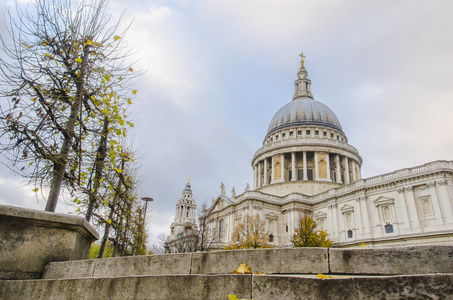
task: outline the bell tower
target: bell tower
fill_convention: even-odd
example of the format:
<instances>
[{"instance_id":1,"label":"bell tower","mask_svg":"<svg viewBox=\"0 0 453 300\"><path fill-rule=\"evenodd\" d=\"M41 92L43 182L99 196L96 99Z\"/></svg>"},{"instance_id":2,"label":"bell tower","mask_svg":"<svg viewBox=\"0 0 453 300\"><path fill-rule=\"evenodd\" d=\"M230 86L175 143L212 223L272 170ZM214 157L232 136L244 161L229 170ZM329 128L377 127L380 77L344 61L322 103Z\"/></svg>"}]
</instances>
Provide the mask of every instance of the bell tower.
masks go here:
<instances>
[{"instance_id":1,"label":"bell tower","mask_svg":"<svg viewBox=\"0 0 453 300\"><path fill-rule=\"evenodd\" d=\"M176 209L174 222L171 225L171 229L170 240L177 239L182 237L186 234L193 231L197 230L196 215L196 203L192 193L190 182L190 176L182 193L181 197L178 201L176 205Z\"/></svg>"}]
</instances>

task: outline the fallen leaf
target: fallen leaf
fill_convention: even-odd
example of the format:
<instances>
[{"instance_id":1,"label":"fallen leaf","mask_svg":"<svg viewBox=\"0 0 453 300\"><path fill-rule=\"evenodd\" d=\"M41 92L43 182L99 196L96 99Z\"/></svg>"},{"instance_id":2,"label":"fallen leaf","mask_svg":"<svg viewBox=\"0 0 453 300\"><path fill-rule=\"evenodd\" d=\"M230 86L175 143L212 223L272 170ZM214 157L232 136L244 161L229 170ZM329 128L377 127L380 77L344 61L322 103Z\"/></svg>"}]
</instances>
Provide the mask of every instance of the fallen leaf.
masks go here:
<instances>
[{"instance_id":1,"label":"fallen leaf","mask_svg":"<svg viewBox=\"0 0 453 300\"><path fill-rule=\"evenodd\" d=\"M241 263L238 269L234 270L233 273L234 274L251 274L251 272L250 268L247 264L243 263Z\"/></svg>"}]
</instances>

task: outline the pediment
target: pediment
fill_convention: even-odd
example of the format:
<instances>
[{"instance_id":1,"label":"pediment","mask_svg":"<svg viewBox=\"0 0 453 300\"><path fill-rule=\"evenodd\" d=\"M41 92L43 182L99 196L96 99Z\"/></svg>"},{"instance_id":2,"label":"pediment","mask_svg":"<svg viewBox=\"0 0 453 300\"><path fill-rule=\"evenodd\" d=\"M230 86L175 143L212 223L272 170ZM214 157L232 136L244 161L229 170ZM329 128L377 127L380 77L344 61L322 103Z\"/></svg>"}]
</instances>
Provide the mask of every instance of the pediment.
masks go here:
<instances>
[{"instance_id":1,"label":"pediment","mask_svg":"<svg viewBox=\"0 0 453 300\"><path fill-rule=\"evenodd\" d=\"M354 207L350 205L346 204L341 208L341 212L344 213L354 212Z\"/></svg>"},{"instance_id":2,"label":"pediment","mask_svg":"<svg viewBox=\"0 0 453 300\"><path fill-rule=\"evenodd\" d=\"M389 205L393 205L394 203L394 199L389 197L381 196L374 200L375 207L376 206Z\"/></svg>"},{"instance_id":3,"label":"pediment","mask_svg":"<svg viewBox=\"0 0 453 300\"><path fill-rule=\"evenodd\" d=\"M224 196L220 195L213 201L213 203L210 209L209 208L209 212L213 212L222 209L232 203L233 203L230 199Z\"/></svg>"},{"instance_id":4,"label":"pediment","mask_svg":"<svg viewBox=\"0 0 453 300\"><path fill-rule=\"evenodd\" d=\"M270 212L270 213L265 214L265 219L274 220L278 220L278 216L273 212Z\"/></svg>"},{"instance_id":5,"label":"pediment","mask_svg":"<svg viewBox=\"0 0 453 300\"><path fill-rule=\"evenodd\" d=\"M319 211L315 216L316 219L326 219L327 217L327 213L323 212L324 211Z\"/></svg>"}]
</instances>

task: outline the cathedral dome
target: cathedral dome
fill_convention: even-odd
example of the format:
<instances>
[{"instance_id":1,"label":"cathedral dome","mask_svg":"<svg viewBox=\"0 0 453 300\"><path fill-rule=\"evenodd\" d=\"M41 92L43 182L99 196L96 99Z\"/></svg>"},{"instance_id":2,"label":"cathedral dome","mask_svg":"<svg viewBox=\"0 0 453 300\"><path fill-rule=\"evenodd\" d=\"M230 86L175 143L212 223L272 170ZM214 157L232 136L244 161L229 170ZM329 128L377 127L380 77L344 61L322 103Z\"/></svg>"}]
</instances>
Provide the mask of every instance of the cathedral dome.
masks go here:
<instances>
[{"instance_id":1,"label":"cathedral dome","mask_svg":"<svg viewBox=\"0 0 453 300\"><path fill-rule=\"evenodd\" d=\"M302 98L297 98L285 105L279 110L277 112L272 119L268 128L268 134L284 128L296 126L321 126L331 128L343 132L340 122L334 112L327 106L322 103L315 100L310 97L304 97Z\"/></svg>"}]
</instances>

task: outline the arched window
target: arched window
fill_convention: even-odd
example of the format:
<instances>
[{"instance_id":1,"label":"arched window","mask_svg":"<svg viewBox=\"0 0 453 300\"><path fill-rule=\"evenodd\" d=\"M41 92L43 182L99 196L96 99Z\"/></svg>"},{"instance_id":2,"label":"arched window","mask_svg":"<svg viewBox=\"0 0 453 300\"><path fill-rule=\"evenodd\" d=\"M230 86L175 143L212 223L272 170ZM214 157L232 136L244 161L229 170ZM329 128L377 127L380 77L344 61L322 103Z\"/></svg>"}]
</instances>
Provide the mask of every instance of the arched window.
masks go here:
<instances>
[{"instance_id":1,"label":"arched window","mask_svg":"<svg viewBox=\"0 0 453 300\"><path fill-rule=\"evenodd\" d=\"M219 238L222 239L223 239L224 235L224 219L221 219L219 222Z\"/></svg>"}]
</instances>

